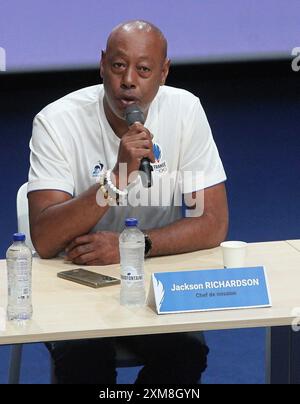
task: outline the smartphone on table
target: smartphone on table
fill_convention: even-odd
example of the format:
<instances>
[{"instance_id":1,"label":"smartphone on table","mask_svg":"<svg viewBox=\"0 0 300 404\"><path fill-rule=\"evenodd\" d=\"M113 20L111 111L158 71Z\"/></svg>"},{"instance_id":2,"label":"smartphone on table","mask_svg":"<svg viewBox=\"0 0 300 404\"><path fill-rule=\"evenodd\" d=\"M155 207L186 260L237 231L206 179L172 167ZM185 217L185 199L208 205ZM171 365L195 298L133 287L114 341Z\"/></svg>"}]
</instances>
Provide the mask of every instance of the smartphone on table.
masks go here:
<instances>
[{"instance_id":1,"label":"smartphone on table","mask_svg":"<svg viewBox=\"0 0 300 404\"><path fill-rule=\"evenodd\" d=\"M72 270L62 271L57 273L57 276L61 278L79 283L88 286L95 288L118 284L120 283L120 280L114 277L113 277L87 270L83 268L77 268Z\"/></svg>"}]
</instances>

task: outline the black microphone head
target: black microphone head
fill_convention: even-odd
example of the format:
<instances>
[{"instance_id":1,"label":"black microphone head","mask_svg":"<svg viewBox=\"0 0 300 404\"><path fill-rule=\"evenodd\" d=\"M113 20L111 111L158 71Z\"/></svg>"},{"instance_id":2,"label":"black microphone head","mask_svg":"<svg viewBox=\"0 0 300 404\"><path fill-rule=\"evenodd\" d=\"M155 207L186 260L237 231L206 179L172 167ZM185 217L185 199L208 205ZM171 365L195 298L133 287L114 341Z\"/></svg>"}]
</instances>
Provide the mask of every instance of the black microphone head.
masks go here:
<instances>
[{"instance_id":1,"label":"black microphone head","mask_svg":"<svg viewBox=\"0 0 300 404\"><path fill-rule=\"evenodd\" d=\"M145 120L144 115L142 111L138 105L134 104L131 104L126 108L125 113L125 118L128 125L129 126L130 126L136 122L140 122L140 123L144 124Z\"/></svg>"}]
</instances>

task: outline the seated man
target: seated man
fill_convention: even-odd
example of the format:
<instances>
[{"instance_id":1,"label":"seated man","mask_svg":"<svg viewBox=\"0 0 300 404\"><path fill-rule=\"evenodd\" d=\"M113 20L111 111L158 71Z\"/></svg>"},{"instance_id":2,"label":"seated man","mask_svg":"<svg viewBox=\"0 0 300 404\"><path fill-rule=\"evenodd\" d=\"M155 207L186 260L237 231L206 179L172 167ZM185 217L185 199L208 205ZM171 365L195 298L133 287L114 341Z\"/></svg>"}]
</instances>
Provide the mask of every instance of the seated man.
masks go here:
<instances>
[{"instance_id":1,"label":"seated man","mask_svg":"<svg viewBox=\"0 0 300 404\"><path fill-rule=\"evenodd\" d=\"M102 265L118 263L120 259L118 239L126 217L136 217L150 242L147 246L147 256L168 255L214 247L224 240L227 232L228 220L224 170L205 115L198 98L184 90L165 86L170 64L167 54L167 42L160 30L150 23L143 21L130 21L116 27L109 36L106 48L102 53L100 73L104 83L76 91L47 106L35 117L31 142L31 161L28 189L31 234L34 245L41 258L51 258L64 251L68 260L79 265ZM140 356L145 364L138 376L137 383L197 383L206 365L207 346L194 334L190 333L122 337L122 342ZM47 344L54 359L56 376L59 383L116 383L114 348L110 338L60 342ZM153 187L145 188L137 174L142 158L148 158L152 164ZM135 103L146 117L145 123L135 122L129 126L125 118L127 107ZM182 195L188 208L184 216L181 205ZM99 189L99 175L107 181ZM122 196L125 188L129 191L126 200Z\"/></svg>"}]
</instances>

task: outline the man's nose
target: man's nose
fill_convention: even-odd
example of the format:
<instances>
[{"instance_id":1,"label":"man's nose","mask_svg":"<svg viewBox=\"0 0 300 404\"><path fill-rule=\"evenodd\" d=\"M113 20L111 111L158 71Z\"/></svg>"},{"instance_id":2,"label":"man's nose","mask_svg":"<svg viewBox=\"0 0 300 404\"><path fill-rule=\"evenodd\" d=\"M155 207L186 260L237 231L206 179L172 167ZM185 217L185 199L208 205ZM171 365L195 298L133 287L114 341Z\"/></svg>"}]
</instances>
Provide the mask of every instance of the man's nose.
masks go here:
<instances>
[{"instance_id":1,"label":"man's nose","mask_svg":"<svg viewBox=\"0 0 300 404\"><path fill-rule=\"evenodd\" d=\"M128 67L125 71L122 77L122 81L121 86L123 88L129 89L137 87L136 86L136 72L134 68Z\"/></svg>"}]
</instances>

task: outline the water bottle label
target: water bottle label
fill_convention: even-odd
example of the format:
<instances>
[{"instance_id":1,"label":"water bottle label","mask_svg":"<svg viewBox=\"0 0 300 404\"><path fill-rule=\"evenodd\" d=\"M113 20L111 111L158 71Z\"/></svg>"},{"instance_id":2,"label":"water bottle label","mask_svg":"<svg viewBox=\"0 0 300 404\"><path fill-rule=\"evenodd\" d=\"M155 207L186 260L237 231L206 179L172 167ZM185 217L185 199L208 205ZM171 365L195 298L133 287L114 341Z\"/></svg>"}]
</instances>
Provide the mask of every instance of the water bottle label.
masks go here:
<instances>
[{"instance_id":1,"label":"water bottle label","mask_svg":"<svg viewBox=\"0 0 300 404\"><path fill-rule=\"evenodd\" d=\"M136 268L135 268L131 266L127 266L122 269L121 279L123 283L124 281L128 287L135 286L136 286L141 283L143 283L143 274L138 274Z\"/></svg>"},{"instance_id":2,"label":"water bottle label","mask_svg":"<svg viewBox=\"0 0 300 404\"><path fill-rule=\"evenodd\" d=\"M28 261L26 260L20 259L16 261L12 260L8 260L8 275L9 279L8 292L8 297L11 298L16 299L16 301L20 303L24 302L30 298L31 294L31 282L30 275L28 271Z\"/></svg>"},{"instance_id":3,"label":"water bottle label","mask_svg":"<svg viewBox=\"0 0 300 404\"><path fill-rule=\"evenodd\" d=\"M29 299L30 299L30 290L28 286L22 287L24 286L20 286L18 287L16 286L12 288L10 286L8 289L8 297L14 301L20 303L24 302L23 303Z\"/></svg>"}]
</instances>

